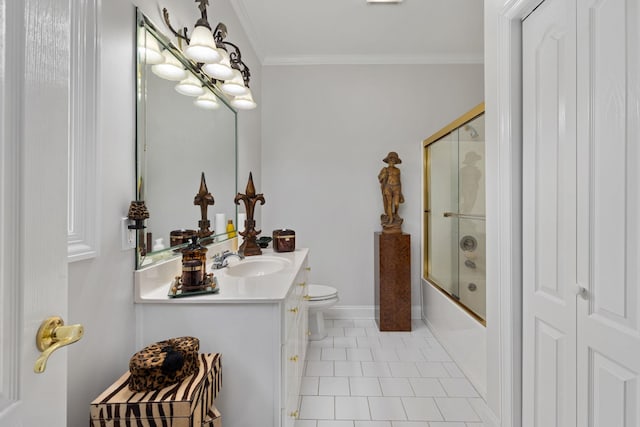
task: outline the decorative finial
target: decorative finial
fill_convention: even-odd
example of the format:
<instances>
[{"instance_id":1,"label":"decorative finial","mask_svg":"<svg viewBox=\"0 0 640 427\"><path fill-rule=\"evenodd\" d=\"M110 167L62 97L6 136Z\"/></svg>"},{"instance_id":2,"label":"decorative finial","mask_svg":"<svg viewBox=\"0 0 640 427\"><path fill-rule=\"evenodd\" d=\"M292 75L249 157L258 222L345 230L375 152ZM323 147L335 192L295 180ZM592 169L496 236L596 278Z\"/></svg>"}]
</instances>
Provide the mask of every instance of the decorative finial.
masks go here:
<instances>
[{"instance_id":1,"label":"decorative finial","mask_svg":"<svg viewBox=\"0 0 640 427\"><path fill-rule=\"evenodd\" d=\"M208 27L206 28L211 29L210 25L208 21L207 12L207 6L209 5L209 1L207 0L195 0L196 3L199 3L198 9L200 10L201 14L201 18L196 22L196 26L202 25L203 26Z\"/></svg>"},{"instance_id":2,"label":"decorative finial","mask_svg":"<svg viewBox=\"0 0 640 427\"><path fill-rule=\"evenodd\" d=\"M252 172L250 172L249 179L246 188L245 193L247 197L254 197L256 194L255 186L254 185L252 176Z\"/></svg>"},{"instance_id":3,"label":"decorative finial","mask_svg":"<svg viewBox=\"0 0 640 427\"><path fill-rule=\"evenodd\" d=\"M234 203L238 205L240 201L244 202L247 217L245 223L245 230L238 233L245 238L243 243L238 250L246 256L260 255L262 252L256 241L256 236L260 234L262 230L255 230L255 222L254 217L255 205L259 200L263 206L265 202L263 194L256 194L255 188L252 177L252 173L250 172L249 178L246 189L246 194L238 193L234 199Z\"/></svg>"},{"instance_id":4,"label":"decorative finial","mask_svg":"<svg viewBox=\"0 0 640 427\"><path fill-rule=\"evenodd\" d=\"M199 205L201 210L201 219L198 224L200 228L198 234L201 238L209 236L214 233L209 229L210 225L210 221L208 219L207 214L208 206L213 205L215 203L213 195L208 191L206 183L205 176L204 172L202 172L200 186L199 191L196 195L194 199L194 205Z\"/></svg>"}]
</instances>

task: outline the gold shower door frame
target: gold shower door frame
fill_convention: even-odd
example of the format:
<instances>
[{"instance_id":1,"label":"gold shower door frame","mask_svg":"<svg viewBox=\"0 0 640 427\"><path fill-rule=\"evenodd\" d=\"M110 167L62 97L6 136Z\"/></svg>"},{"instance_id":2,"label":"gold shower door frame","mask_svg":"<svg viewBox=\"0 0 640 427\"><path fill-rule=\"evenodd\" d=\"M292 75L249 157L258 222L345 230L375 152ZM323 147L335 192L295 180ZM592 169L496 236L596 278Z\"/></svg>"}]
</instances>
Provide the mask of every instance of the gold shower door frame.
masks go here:
<instances>
[{"instance_id":1,"label":"gold shower door frame","mask_svg":"<svg viewBox=\"0 0 640 427\"><path fill-rule=\"evenodd\" d=\"M430 207L429 203L430 199L430 195L429 191L430 185L429 179L431 171L431 159L429 153L428 147L438 141L482 115L485 111L485 104L481 103L441 129L423 141L423 171L424 183L423 206L423 279L430 283L454 303L483 325L486 326L486 320L481 317L469 308L458 299L454 298L451 293L447 291L445 287L429 276L431 269L431 263L429 237L429 221Z\"/></svg>"}]
</instances>

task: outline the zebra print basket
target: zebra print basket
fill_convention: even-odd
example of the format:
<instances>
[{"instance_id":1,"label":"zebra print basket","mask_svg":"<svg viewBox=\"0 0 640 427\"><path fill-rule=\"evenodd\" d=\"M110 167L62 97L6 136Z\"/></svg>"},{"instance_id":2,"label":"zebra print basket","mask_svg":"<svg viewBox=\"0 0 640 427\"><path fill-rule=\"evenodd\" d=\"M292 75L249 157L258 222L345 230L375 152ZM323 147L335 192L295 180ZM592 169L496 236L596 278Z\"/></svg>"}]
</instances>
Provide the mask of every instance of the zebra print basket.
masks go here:
<instances>
[{"instance_id":1,"label":"zebra print basket","mask_svg":"<svg viewBox=\"0 0 640 427\"><path fill-rule=\"evenodd\" d=\"M186 378L182 382L152 392L135 392L128 388L130 373L126 373L92 402L90 407L91 427L207 427L212 426L221 427L221 415L213 404L222 386L221 357L219 353L199 355L199 367L195 374Z\"/></svg>"}]
</instances>

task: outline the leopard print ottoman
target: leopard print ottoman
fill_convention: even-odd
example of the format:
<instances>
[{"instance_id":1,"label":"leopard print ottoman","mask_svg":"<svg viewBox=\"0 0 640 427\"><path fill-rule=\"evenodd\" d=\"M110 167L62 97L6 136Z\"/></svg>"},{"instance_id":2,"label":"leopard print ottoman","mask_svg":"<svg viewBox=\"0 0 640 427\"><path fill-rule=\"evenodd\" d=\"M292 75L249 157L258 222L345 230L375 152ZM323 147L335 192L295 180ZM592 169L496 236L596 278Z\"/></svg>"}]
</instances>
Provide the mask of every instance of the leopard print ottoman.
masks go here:
<instances>
[{"instance_id":1,"label":"leopard print ottoman","mask_svg":"<svg viewBox=\"0 0 640 427\"><path fill-rule=\"evenodd\" d=\"M156 343L145 348L138 352L130 359L129 368L131 375L129 382L129 388L136 392L158 390L178 382L195 372L198 365L199 339L192 337L179 337L170 339Z\"/></svg>"}]
</instances>

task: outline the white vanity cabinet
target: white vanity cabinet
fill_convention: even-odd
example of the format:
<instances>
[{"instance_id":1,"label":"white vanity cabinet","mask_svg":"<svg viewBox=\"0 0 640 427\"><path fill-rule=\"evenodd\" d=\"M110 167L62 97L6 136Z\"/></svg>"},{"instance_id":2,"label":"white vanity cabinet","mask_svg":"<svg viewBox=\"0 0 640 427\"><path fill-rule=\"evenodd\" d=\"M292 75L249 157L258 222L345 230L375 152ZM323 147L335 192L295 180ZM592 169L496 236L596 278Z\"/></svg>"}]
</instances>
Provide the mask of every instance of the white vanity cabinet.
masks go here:
<instances>
[{"instance_id":1,"label":"white vanity cabinet","mask_svg":"<svg viewBox=\"0 0 640 427\"><path fill-rule=\"evenodd\" d=\"M308 312L306 298L308 294L308 288L307 281L309 268L305 262L299 272L285 300L284 323L282 354L282 369L284 378L282 399L284 404L282 417L284 426L293 426L298 416L300 389L308 340Z\"/></svg>"},{"instance_id":2,"label":"white vanity cabinet","mask_svg":"<svg viewBox=\"0 0 640 427\"><path fill-rule=\"evenodd\" d=\"M156 266L154 271L138 270L135 277L136 325L137 348L141 348L154 342L177 336L194 336L199 338L201 352L222 353L222 389L216 401L225 425L237 427L272 426L293 426L298 415L300 388L308 339L308 310L306 301L308 269L308 249L299 249L289 253L264 252L262 259L279 258L287 261L287 267L278 272L258 277L234 278L225 275L224 270L213 271L219 281L220 292L215 294L172 299L167 297L171 278L177 274L174 270L167 279ZM163 267L171 271L170 266Z\"/></svg>"}]
</instances>

